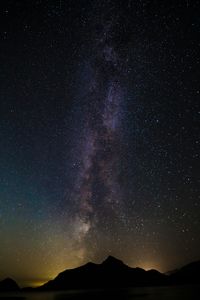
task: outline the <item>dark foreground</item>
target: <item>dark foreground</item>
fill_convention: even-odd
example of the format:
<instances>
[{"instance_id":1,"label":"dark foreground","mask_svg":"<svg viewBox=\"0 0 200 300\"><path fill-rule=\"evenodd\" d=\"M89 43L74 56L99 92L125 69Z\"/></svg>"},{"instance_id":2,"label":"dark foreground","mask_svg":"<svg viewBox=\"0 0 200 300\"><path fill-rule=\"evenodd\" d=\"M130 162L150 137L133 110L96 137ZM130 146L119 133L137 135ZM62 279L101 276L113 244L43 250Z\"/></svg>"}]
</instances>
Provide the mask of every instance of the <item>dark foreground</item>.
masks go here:
<instances>
[{"instance_id":1,"label":"dark foreground","mask_svg":"<svg viewBox=\"0 0 200 300\"><path fill-rule=\"evenodd\" d=\"M200 299L200 286L194 285L190 285L186 286L181 286L159 287L147 287L126 289L112 290L98 290L94 291L90 290L84 291L78 291L56 292L30 292L0 293L0 299L19 300L64 300L70 299L74 300L85 299L93 299L97 300L104 299L116 299L129 300L133 299L155 300L163 300L167 299L174 300L186 300Z\"/></svg>"}]
</instances>

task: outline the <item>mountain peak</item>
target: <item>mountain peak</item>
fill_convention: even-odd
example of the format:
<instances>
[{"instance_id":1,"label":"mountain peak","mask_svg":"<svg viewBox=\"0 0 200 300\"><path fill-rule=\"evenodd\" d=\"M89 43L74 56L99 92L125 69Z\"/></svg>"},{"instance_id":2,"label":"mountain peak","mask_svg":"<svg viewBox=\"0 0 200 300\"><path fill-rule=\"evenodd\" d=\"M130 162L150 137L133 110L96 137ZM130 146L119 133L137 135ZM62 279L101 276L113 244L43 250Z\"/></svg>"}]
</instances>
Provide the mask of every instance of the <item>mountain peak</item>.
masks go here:
<instances>
[{"instance_id":1,"label":"mountain peak","mask_svg":"<svg viewBox=\"0 0 200 300\"><path fill-rule=\"evenodd\" d=\"M113 266L117 265L120 266L118 265L122 266L123 265L124 267L124 263L120 260L110 255L102 262L102 265L106 265Z\"/></svg>"},{"instance_id":2,"label":"mountain peak","mask_svg":"<svg viewBox=\"0 0 200 300\"><path fill-rule=\"evenodd\" d=\"M14 280L10 278L7 278L1 281L0 282L0 291L15 291L19 290L19 286L17 284Z\"/></svg>"}]
</instances>

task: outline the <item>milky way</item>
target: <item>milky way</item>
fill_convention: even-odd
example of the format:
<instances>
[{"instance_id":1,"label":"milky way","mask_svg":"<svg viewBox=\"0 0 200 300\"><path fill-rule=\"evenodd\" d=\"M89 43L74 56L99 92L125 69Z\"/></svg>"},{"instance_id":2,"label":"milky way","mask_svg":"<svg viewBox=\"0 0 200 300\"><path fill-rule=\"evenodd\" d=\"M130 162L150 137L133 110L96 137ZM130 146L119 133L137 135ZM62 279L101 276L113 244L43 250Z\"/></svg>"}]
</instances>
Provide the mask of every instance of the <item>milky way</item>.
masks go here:
<instances>
[{"instance_id":1,"label":"milky way","mask_svg":"<svg viewBox=\"0 0 200 300\"><path fill-rule=\"evenodd\" d=\"M89 62L93 76L88 84L88 90L84 91L87 97L89 107L84 116L85 122L80 154L81 156L81 166L71 197L74 202L74 214L71 221L74 233L73 240L79 244L81 255L85 255L84 248L85 239L90 235L90 231L94 231L100 226L105 229L104 233L111 231L113 216L116 217L117 222L126 223L124 212L123 197L119 181L120 159L120 150L122 146L122 131L121 126L123 111L123 89L120 80L120 68L121 62L112 43L113 27L111 23L107 26L104 26L96 41L95 52ZM98 245L99 249L102 246Z\"/></svg>"},{"instance_id":2,"label":"milky way","mask_svg":"<svg viewBox=\"0 0 200 300\"><path fill-rule=\"evenodd\" d=\"M12 277L23 284L28 281L46 281L64 269L76 267L89 261L100 262L109 254L117 257L129 265L166 271L199 259L200 248L199 157L199 61L200 46L199 39L199 0L182 1L118 0L16 1L0 1L0 63L1 67L0 78L0 228L0 278Z\"/></svg>"}]
</instances>

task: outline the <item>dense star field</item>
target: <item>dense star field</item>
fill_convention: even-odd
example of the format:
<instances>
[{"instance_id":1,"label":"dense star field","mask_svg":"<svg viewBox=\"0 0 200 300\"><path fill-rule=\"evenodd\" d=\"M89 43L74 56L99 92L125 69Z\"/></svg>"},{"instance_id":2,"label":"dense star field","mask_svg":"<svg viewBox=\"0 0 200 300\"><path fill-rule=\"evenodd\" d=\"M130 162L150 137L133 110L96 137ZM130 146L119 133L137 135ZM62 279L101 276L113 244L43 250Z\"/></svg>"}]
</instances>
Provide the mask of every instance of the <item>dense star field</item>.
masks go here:
<instances>
[{"instance_id":1,"label":"dense star field","mask_svg":"<svg viewBox=\"0 0 200 300\"><path fill-rule=\"evenodd\" d=\"M37 285L51 278L64 269L76 267L88 261L100 262L108 255L116 256L132 267L155 268L164 272L200 258L200 208L198 180L199 139L200 59L199 23L198 1L156 1L68 0L64 1L39 0L35 1L11 0L0 3L0 172L0 279L8 276L14 278L22 285Z\"/></svg>"}]
</instances>

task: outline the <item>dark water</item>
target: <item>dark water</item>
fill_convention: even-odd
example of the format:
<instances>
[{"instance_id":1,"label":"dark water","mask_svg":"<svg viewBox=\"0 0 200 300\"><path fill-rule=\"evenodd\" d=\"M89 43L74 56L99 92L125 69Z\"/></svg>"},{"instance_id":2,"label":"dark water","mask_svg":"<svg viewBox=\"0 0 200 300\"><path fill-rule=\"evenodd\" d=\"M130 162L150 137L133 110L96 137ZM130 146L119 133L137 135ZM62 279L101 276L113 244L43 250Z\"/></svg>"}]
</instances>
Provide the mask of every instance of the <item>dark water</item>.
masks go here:
<instances>
[{"instance_id":1,"label":"dark water","mask_svg":"<svg viewBox=\"0 0 200 300\"><path fill-rule=\"evenodd\" d=\"M57 292L44 292L24 293L26 292L18 293L14 293L0 294L0 299L21 300L67 300L92 299L96 300L105 299L116 299L129 300L133 299L138 300L170 300L186 300L200 299L200 286L175 286L173 287L157 287L135 288L131 289L111 290L103 290L93 291L89 290L85 291L79 291Z\"/></svg>"}]
</instances>

